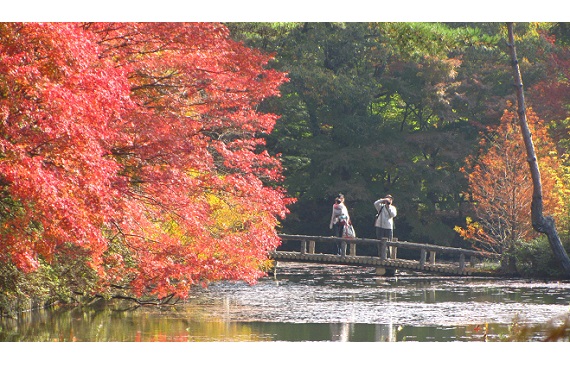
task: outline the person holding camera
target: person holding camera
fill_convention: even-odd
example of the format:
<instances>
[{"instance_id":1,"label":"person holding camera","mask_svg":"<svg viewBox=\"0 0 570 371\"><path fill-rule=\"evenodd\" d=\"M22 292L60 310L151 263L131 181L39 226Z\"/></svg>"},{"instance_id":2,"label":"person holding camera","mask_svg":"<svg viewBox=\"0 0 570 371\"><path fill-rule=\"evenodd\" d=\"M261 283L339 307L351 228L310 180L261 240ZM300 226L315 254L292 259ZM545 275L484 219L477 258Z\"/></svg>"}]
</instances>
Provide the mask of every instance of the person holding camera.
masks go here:
<instances>
[{"instance_id":1,"label":"person holding camera","mask_svg":"<svg viewBox=\"0 0 570 371\"><path fill-rule=\"evenodd\" d=\"M393 235L394 223L393 218L396 217L397 213L396 207L392 204L394 198L390 195L386 195L385 197L378 200L374 202L374 207L376 208L377 212L375 223L376 237L377 239L386 238L390 241L393 239Z\"/></svg>"}]
</instances>

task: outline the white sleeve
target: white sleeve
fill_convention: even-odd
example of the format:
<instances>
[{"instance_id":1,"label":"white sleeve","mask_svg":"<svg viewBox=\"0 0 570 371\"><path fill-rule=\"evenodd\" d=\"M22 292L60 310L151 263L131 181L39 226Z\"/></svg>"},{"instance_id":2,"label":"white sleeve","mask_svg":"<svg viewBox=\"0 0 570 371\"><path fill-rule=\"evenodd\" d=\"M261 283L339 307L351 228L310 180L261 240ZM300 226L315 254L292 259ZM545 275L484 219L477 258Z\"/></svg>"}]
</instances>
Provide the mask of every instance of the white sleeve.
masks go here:
<instances>
[{"instance_id":1,"label":"white sleeve","mask_svg":"<svg viewBox=\"0 0 570 371\"><path fill-rule=\"evenodd\" d=\"M382 201L381 203L381 199L378 200L374 202L374 207L376 208L377 212L379 212L381 207Z\"/></svg>"}]
</instances>

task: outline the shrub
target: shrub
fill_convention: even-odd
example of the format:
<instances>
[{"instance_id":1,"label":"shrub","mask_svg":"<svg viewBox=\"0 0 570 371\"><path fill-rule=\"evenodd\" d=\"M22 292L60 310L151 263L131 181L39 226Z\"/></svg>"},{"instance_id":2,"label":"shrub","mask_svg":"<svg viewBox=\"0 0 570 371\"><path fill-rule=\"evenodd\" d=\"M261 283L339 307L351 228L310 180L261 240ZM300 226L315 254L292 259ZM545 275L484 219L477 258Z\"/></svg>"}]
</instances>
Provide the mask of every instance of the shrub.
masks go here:
<instances>
[{"instance_id":1,"label":"shrub","mask_svg":"<svg viewBox=\"0 0 570 371\"><path fill-rule=\"evenodd\" d=\"M544 235L529 242L523 242L517 245L513 253L516 261L517 272L523 276L530 277L555 278L560 277L564 275L559 263L556 259L547 239Z\"/></svg>"}]
</instances>

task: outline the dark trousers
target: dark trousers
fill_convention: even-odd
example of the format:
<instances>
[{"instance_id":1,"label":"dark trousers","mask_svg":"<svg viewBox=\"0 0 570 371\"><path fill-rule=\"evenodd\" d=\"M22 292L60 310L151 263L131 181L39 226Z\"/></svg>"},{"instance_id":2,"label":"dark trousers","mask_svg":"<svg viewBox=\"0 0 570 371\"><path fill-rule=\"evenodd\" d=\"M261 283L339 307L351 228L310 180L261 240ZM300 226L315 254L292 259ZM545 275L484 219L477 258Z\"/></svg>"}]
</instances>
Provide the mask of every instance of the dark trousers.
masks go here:
<instances>
[{"instance_id":1,"label":"dark trousers","mask_svg":"<svg viewBox=\"0 0 570 371\"><path fill-rule=\"evenodd\" d=\"M335 236L338 237L343 237L343 232L345 227L345 223L336 223L334 224L333 225L333 231ZM345 256L346 254L346 243L344 242L337 242L337 254L340 255Z\"/></svg>"},{"instance_id":2,"label":"dark trousers","mask_svg":"<svg viewBox=\"0 0 570 371\"><path fill-rule=\"evenodd\" d=\"M387 238L390 242L393 238L393 229L388 229L377 227L375 227L376 233L376 238L378 239Z\"/></svg>"}]
</instances>

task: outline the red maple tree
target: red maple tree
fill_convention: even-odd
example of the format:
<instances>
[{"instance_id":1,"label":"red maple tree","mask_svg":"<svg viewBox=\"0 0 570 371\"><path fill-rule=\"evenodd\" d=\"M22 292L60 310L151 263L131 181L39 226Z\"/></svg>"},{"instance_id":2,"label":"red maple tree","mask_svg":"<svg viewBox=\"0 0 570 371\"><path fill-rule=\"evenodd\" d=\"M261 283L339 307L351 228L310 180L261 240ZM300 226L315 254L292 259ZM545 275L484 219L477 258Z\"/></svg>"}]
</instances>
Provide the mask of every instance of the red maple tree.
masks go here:
<instances>
[{"instance_id":1,"label":"red maple tree","mask_svg":"<svg viewBox=\"0 0 570 371\"><path fill-rule=\"evenodd\" d=\"M192 285L223 279L254 281L262 275L268 252L280 243L275 228L287 212L286 206L293 201L280 186L282 174L280 160L265 151L263 136L271 132L277 116L256 109L264 99L277 95L286 75L265 67L272 57L233 41L224 25L212 23L119 23L65 24L11 23L0 25L0 138L1 204L0 261L11 262L25 272L33 271L43 259L48 263L56 255L71 259L81 255L100 276L98 291L117 285L127 286L138 296L150 294L160 297L172 293L185 297Z\"/></svg>"}]
</instances>

